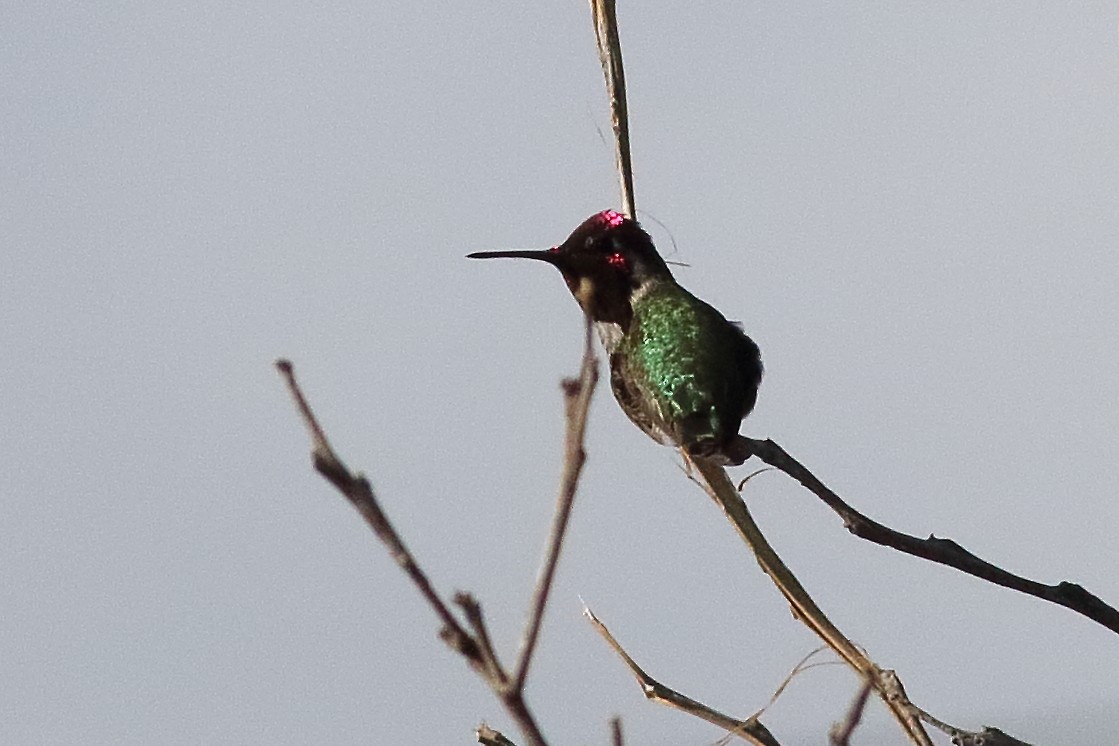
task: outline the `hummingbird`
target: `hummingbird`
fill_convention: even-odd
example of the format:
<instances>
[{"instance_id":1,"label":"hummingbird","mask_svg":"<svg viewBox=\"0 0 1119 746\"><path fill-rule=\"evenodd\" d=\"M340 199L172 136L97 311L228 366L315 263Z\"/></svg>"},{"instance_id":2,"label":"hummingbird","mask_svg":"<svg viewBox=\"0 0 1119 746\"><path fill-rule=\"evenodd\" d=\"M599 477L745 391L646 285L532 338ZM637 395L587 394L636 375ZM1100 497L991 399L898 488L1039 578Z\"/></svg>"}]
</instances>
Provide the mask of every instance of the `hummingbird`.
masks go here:
<instances>
[{"instance_id":1,"label":"hummingbird","mask_svg":"<svg viewBox=\"0 0 1119 746\"><path fill-rule=\"evenodd\" d=\"M611 387L615 398L630 421L657 442L685 449L690 455L712 459L724 465L739 465L752 454L747 440L738 433L742 421L754 408L763 371L759 348L738 325L682 287L656 249L650 235L634 220L614 210L602 210L582 222L563 243L550 249L487 251L468 254L469 258L523 258L547 262L559 270L576 301L593 322L609 360Z\"/></svg>"}]
</instances>

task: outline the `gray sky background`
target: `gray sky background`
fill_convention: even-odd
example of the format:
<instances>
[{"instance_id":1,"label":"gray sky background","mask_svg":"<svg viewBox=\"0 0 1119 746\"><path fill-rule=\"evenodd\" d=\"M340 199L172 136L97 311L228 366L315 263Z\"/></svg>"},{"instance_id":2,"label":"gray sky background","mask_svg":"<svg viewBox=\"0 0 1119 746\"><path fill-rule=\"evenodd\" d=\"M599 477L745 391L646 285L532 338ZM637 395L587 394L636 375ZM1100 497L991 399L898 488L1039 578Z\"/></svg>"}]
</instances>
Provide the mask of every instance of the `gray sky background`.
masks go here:
<instances>
[{"instance_id":1,"label":"gray sky background","mask_svg":"<svg viewBox=\"0 0 1119 746\"><path fill-rule=\"evenodd\" d=\"M478 721L510 728L496 700L436 638L436 620L351 508L310 470L306 438L271 361L290 356L339 453L370 475L387 509L441 590L470 589L483 601L501 650L511 656L521 626L560 471L560 377L577 369L582 319L557 274L542 265L467 262L469 250L555 244L592 211L618 205L604 94L587 7L576 1L535 3L83 3L9 3L0 32L0 456L0 741L7 743L468 743ZM639 210L688 287L743 324L762 348L768 375L745 433L776 439L867 514L912 534L949 536L1000 565L1044 581L1072 580L1119 603L1119 427L1119 8L1116 3L720 3L716 8L628 2L619 9L631 96ZM653 444L623 417L604 386L591 414L589 461L528 695L555 743L607 743L607 718L621 714L630 744L712 744L720 731L645 701L625 670L579 615L583 597L652 675L716 707L745 716L763 705L797 660L816 646L707 499L681 475L674 451ZM880 664L898 669L914 701L959 726L996 725L1038 744L1100 742L1117 729L1116 635L1064 610L853 539L824 507L780 474L765 473L746 492L765 531L833 619ZM852 674L835 665L800 676L764 720L787 743L821 743L856 691ZM862 742L903 743L879 705L872 705Z\"/></svg>"}]
</instances>

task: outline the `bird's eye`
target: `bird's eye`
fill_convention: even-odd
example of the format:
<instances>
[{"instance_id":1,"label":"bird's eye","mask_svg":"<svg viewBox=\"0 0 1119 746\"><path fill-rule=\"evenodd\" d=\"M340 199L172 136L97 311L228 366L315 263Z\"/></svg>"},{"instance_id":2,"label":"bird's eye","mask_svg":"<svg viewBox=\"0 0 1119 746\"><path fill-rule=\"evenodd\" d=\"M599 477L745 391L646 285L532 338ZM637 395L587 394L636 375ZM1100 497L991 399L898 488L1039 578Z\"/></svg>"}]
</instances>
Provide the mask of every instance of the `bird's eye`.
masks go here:
<instances>
[{"instance_id":1,"label":"bird's eye","mask_svg":"<svg viewBox=\"0 0 1119 746\"><path fill-rule=\"evenodd\" d=\"M621 252L614 252L608 256L607 261L608 265L622 271L628 270L628 262L625 257Z\"/></svg>"}]
</instances>

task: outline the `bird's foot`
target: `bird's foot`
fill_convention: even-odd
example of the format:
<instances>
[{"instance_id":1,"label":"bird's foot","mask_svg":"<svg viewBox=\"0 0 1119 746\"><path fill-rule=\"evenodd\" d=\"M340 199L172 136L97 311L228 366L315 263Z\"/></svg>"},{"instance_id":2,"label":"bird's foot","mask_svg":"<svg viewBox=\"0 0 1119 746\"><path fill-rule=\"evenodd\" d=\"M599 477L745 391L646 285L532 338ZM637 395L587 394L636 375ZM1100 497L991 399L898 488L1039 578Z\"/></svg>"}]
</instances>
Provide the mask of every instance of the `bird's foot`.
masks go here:
<instances>
[{"instance_id":1,"label":"bird's foot","mask_svg":"<svg viewBox=\"0 0 1119 746\"><path fill-rule=\"evenodd\" d=\"M702 458L714 461L722 466L728 467L741 465L754 454L752 441L740 435L736 436L725 444L719 444L710 439L701 440L685 446L685 450L694 458Z\"/></svg>"}]
</instances>

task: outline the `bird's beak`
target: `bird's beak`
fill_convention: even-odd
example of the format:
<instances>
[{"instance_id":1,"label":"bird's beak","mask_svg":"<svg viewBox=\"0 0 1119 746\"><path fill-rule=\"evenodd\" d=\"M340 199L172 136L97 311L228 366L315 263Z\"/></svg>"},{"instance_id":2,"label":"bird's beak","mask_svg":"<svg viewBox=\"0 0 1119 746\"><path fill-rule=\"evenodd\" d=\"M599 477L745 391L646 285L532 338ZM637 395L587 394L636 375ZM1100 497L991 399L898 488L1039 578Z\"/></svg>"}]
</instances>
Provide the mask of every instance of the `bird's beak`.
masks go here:
<instances>
[{"instance_id":1,"label":"bird's beak","mask_svg":"<svg viewBox=\"0 0 1119 746\"><path fill-rule=\"evenodd\" d=\"M558 266L558 255L556 251L550 250L507 250L475 252L467 255L467 258L481 259L498 258L522 258L540 260Z\"/></svg>"}]
</instances>

